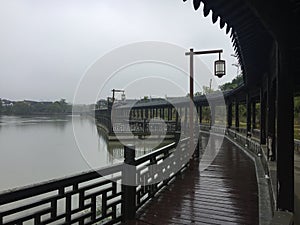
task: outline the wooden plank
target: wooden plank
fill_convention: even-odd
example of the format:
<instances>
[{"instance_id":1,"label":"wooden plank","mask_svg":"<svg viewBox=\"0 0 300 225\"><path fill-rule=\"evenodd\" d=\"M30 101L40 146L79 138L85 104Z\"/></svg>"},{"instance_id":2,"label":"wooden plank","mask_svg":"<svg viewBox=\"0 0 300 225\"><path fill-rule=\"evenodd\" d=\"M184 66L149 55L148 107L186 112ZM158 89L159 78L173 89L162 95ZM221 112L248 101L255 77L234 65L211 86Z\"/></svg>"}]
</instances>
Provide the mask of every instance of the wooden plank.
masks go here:
<instances>
[{"instance_id":1,"label":"wooden plank","mask_svg":"<svg viewBox=\"0 0 300 225\"><path fill-rule=\"evenodd\" d=\"M258 202L258 190L254 164L245 154L225 139L219 154L211 165L206 170L201 173L198 169L197 162L194 162L194 170L187 170L180 179L180 176L169 186L164 189L149 203L140 209L137 213L137 219L129 224L223 224L248 224L250 225L259 223Z\"/></svg>"}]
</instances>

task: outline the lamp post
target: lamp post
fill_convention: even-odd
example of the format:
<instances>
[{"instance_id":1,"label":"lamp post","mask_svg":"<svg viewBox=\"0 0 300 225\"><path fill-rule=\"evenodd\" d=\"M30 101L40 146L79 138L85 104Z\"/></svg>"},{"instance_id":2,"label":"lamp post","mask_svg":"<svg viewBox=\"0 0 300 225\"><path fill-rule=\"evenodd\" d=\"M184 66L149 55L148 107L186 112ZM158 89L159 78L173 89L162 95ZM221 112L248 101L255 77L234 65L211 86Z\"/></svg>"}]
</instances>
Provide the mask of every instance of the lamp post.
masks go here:
<instances>
[{"instance_id":1,"label":"lamp post","mask_svg":"<svg viewBox=\"0 0 300 225\"><path fill-rule=\"evenodd\" d=\"M219 54L219 59L215 61L214 66L214 75L220 78L225 75L225 71L226 67L225 64L225 60L221 60L221 53L223 53L223 50L219 49L219 50L196 51L195 53L193 49L190 49L190 51L185 53L186 56L190 56L190 104L189 111L190 121L189 119L190 125L190 146L191 150L194 149L194 143L192 140L194 128L193 121L193 112L194 92L194 55L216 54Z\"/></svg>"}]
</instances>

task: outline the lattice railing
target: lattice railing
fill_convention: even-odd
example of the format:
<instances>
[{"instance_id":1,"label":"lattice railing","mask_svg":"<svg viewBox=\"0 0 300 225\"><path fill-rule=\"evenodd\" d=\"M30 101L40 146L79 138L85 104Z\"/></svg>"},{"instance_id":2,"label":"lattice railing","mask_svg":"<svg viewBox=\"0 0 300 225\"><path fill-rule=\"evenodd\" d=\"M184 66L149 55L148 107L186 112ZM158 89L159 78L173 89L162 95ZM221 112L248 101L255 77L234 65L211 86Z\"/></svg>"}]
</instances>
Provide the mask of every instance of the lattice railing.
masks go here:
<instances>
[{"instance_id":1,"label":"lattice railing","mask_svg":"<svg viewBox=\"0 0 300 225\"><path fill-rule=\"evenodd\" d=\"M52 181L16 190L8 191L0 195L0 225L27 224L94 224L97 222L109 223L121 221L121 211L122 193L116 182L121 179L122 171L122 164L114 166L97 171L93 171L62 179Z\"/></svg>"},{"instance_id":2,"label":"lattice railing","mask_svg":"<svg viewBox=\"0 0 300 225\"><path fill-rule=\"evenodd\" d=\"M0 194L0 225L52 224L76 224L80 225L85 224L113 224L130 219L133 219L137 210L159 191L163 186L168 185L170 181L178 173L184 170L187 165L192 153L189 150L189 140L185 139L176 145L175 142L136 159L134 150L127 147L124 150L125 163L115 165L100 170L87 172L73 176L42 183L19 189L10 190ZM135 186L125 183L128 178L138 181ZM133 167L127 167L133 164ZM150 165L156 165L152 168Z\"/></svg>"},{"instance_id":3,"label":"lattice railing","mask_svg":"<svg viewBox=\"0 0 300 225\"><path fill-rule=\"evenodd\" d=\"M189 151L189 139L185 139L180 142L178 146L174 143L168 145L150 154L140 157L135 162L137 166L137 178L139 185L136 190L136 201L137 199L136 208L138 209L146 202L156 194L162 187L166 185L180 172L185 169L189 160L193 153Z\"/></svg>"}]
</instances>

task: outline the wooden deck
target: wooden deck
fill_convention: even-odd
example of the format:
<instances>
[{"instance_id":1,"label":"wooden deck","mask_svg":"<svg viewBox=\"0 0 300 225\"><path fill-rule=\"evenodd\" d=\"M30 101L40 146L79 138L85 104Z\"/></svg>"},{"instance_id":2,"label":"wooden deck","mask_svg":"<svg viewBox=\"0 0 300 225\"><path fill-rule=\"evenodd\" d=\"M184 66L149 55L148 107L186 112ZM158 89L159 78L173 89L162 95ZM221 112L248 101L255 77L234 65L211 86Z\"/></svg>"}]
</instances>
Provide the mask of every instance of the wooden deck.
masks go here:
<instances>
[{"instance_id":1,"label":"wooden deck","mask_svg":"<svg viewBox=\"0 0 300 225\"><path fill-rule=\"evenodd\" d=\"M144 224L215 224L220 224L224 225L231 224L247 224L252 225L259 224L258 201L258 190L254 163L237 147L227 140L225 138L222 147L219 153L211 165L205 171L200 174L199 167L199 162L193 162L193 169L188 169L182 176L177 178L171 185L164 189L150 202L138 211L136 220L128 222L127 224Z\"/></svg>"}]
</instances>

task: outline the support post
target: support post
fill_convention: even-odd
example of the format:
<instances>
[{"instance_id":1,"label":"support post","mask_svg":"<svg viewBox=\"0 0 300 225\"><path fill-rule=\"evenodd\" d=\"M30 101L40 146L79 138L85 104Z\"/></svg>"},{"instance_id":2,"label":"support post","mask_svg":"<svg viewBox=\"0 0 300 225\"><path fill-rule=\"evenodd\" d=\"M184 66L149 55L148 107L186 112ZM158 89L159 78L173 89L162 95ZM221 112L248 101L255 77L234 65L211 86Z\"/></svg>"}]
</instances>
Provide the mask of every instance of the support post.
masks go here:
<instances>
[{"instance_id":1,"label":"support post","mask_svg":"<svg viewBox=\"0 0 300 225\"><path fill-rule=\"evenodd\" d=\"M193 113L194 97L194 54L193 49L190 49L190 96L189 113L189 121L190 125L189 129L190 143L190 149L193 150L194 150L194 117Z\"/></svg>"},{"instance_id":2,"label":"support post","mask_svg":"<svg viewBox=\"0 0 300 225\"><path fill-rule=\"evenodd\" d=\"M265 145L266 143L266 97L264 95L264 91L263 87L261 87L260 92L260 144Z\"/></svg>"},{"instance_id":3,"label":"support post","mask_svg":"<svg viewBox=\"0 0 300 225\"><path fill-rule=\"evenodd\" d=\"M252 115L252 130L256 129L256 103L254 100L252 103L252 111L251 109Z\"/></svg>"},{"instance_id":4,"label":"support post","mask_svg":"<svg viewBox=\"0 0 300 225\"><path fill-rule=\"evenodd\" d=\"M135 157L135 146L133 145L128 146L130 145L124 147L124 158L123 177L122 190L123 194L122 197L123 201L122 208L122 213L124 217L124 221L132 220L135 219L136 209L136 178Z\"/></svg>"},{"instance_id":5,"label":"support post","mask_svg":"<svg viewBox=\"0 0 300 225\"><path fill-rule=\"evenodd\" d=\"M168 107L168 121L169 121L173 120L170 118L172 118L171 113L171 109L172 108Z\"/></svg>"},{"instance_id":6,"label":"support post","mask_svg":"<svg viewBox=\"0 0 300 225\"><path fill-rule=\"evenodd\" d=\"M250 96L248 93L246 96L247 115L247 136L251 136L251 103Z\"/></svg>"},{"instance_id":7,"label":"support post","mask_svg":"<svg viewBox=\"0 0 300 225\"><path fill-rule=\"evenodd\" d=\"M202 124L203 115L202 114L202 107L200 104L199 109L199 123Z\"/></svg>"},{"instance_id":8,"label":"support post","mask_svg":"<svg viewBox=\"0 0 300 225\"><path fill-rule=\"evenodd\" d=\"M229 102L227 106L227 128L231 128L232 124L232 102Z\"/></svg>"},{"instance_id":9,"label":"support post","mask_svg":"<svg viewBox=\"0 0 300 225\"><path fill-rule=\"evenodd\" d=\"M235 106L235 123L236 131L239 131L239 104L237 100L236 99Z\"/></svg>"},{"instance_id":10,"label":"support post","mask_svg":"<svg viewBox=\"0 0 300 225\"><path fill-rule=\"evenodd\" d=\"M216 107L214 103L211 105L211 121L210 125L211 127L215 125L215 107Z\"/></svg>"},{"instance_id":11,"label":"support post","mask_svg":"<svg viewBox=\"0 0 300 225\"><path fill-rule=\"evenodd\" d=\"M278 192L277 207L281 210L287 210L294 213L294 102L293 83L292 56L289 50L290 49L283 45L277 48L278 65L279 65L277 77L277 116L277 124L276 128L277 132L277 166Z\"/></svg>"},{"instance_id":12,"label":"support post","mask_svg":"<svg viewBox=\"0 0 300 225\"><path fill-rule=\"evenodd\" d=\"M145 116L147 120L149 118L149 114L147 113L149 113L149 109L147 107L145 110Z\"/></svg>"}]
</instances>

